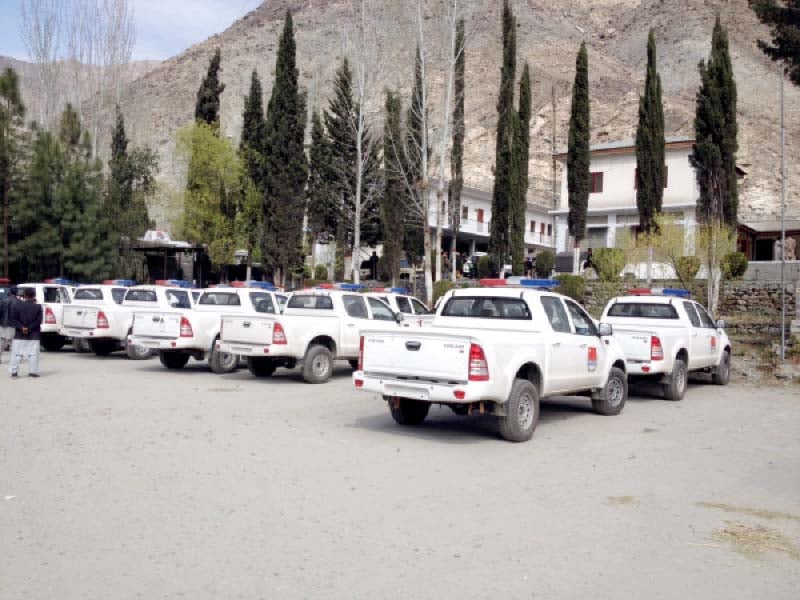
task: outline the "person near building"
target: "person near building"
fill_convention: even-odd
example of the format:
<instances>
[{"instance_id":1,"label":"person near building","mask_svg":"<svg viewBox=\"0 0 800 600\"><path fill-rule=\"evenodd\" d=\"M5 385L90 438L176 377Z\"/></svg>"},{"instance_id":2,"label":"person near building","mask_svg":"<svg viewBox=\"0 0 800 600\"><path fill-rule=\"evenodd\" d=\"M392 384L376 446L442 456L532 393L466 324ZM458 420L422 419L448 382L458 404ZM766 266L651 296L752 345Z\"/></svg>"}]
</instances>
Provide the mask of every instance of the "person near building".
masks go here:
<instances>
[{"instance_id":1,"label":"person near building","mask_svg":"<svg viewBox=\"0 0 800 600\"><path fill-rule=\"evenodd\" d=\"M15 302L12 306L10 312L10 321L15 330L15 333L11 349L11 360L9 371L12 378L17 378L19 366L23 356L27 357L29 377L39 378L39 355L41 331L41 326L43 318L43 313L41 305L37 304L35 298L35 292L33 288L26 288L24 292L24 298L22 302Z\"/></svg>"},{"instance_id":2,"label":"person near building","mask_svg":"<svg viewBox=\"0 0 800 600\"><path fill-rule=\"evenodd\" d=\"M10 313L12 305L17 301L16 295L17 289L12 287L9 290L8 296L0 300L0 362L2 362L2 354L10 346L15 334L15 330L10 321Z\"/></svg>"}]
</instances>

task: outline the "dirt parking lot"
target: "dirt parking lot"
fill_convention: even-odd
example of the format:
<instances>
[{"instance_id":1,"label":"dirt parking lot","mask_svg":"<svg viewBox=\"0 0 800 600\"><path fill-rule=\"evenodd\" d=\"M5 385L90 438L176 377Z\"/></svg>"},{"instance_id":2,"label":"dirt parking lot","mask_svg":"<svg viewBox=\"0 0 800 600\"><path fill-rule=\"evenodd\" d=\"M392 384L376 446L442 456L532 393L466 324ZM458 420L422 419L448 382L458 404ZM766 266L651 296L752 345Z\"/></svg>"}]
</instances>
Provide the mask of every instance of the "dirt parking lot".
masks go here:
<instances>
[{"instance_id":1,"label":"dirt parking lot","mask_svg":"<svg viewBox=\"0 0 800 600\"><path fill-rule=\"evenodd\" d=\"M155 360L134 363L121 357L101 359L64 353L43 355L43 378L11 380L0 372L0 599L38 599L479 598L800 599L800 386L777 388L693 385L679 404L635 393L620 417L596 417L585 399L562 399L544 404L540 424L530 443L512 444L499 440L491 418L461 418L437 408L423 427L403 430L391 420L382 400L353 392L346 366L327 386L304 385L298 374L282 371L269 380L255 380L246 370L218 377L194 361L184 372L168 372Z\"/></svg>"}]
</instances>

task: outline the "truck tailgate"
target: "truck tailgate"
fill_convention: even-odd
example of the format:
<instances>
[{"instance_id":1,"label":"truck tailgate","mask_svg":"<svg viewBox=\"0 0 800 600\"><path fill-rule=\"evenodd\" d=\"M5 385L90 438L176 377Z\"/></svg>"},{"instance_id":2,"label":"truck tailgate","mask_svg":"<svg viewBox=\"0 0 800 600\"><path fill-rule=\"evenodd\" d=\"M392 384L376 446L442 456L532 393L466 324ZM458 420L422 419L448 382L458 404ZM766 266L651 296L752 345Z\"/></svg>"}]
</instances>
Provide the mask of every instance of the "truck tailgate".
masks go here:
<instances>
[{"instance_id":1,"label":"truck tailgate","mask_svg":"<svg viewBox=\"0 0 800 600\"><path fill-rule=\"evenodd\" d=\"M177 338L180 334L180 322L183 314L178 312L135 311L133 314L133 322L132 331L135 336L158 338Z\"/></svg>"},{"instance_id":2,"label":"truck tailgate","mask_svg":"<svg viewBox=\"0 0 800 600\"><path fill-rule=\"evenodd\" d=\"M102 307L99 306L72 304L64 307L63 318L63 327L77 329L95 329L97 322L97 316Z\"/></svg>"},{"instance_id":3,"label":"truck tailgate","mask_svg":"<svg viewBox=\"0 0 800 600\"><path fill-rule=\"evenodd\" d=\"M468 365L471 340L468 336L447 335L424 330L407 329L400 332L364 332L363 369L366 373L394 376L401 378L456 382L463 382L468 380Z\"/></svg>"},{"instance_id":4,"label":"truck tailgate","mask_svg":"<svg viewBox=\"0 0 800 600\"><path fill-rule=\"evenodd\" d=\"M627 328L619 326L615 323L613 327L614 338L619 342L623 350L627 360L640 361L650 361L651 357L651 338L653 332L643 329Z\"/></svg>"},{"instance_id":5,"label":"truck tailgate","mask_svg":"<svg viewBox=\"0 0 800 600\"><path fill-rule=\"evenodd\" d=\"M272 344L274 320L275 319L263 316L248 315L240 316L222 316L222 327L220 339L225 342L264 346Z\"/></svg>"}]
</instances>

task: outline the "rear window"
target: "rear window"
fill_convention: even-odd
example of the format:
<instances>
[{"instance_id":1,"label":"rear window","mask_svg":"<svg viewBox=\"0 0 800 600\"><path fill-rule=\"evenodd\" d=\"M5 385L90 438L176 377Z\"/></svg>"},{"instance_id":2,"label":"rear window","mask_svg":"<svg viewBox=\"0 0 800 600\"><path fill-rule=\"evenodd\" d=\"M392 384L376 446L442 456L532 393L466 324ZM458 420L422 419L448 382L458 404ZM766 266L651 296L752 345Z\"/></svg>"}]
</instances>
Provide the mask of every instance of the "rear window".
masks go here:
<instances>
[{"instance_id":1,"label":"rear window","mask_svg":"<svg viewBox=\"0 0 800 600\"><path fill-rule=\"evenodd\" d=\"M127 292L127 288L113 288L111 291L113 301L117 304L122 304L123 301Z\"/></svg>"},{"instance_id":2,"label":"rear window","mask_svg":"<svg viewBox=\"0 0 800 600\"><path fill-rule=\"evenodd\" d=\"M79 288L75 293L74 298L76 301L80 300L97 301L102 301L103 297L102 290L95 288Z\"/></svg>"},{"instance_id":3,"label":"rear window","mask_svg":"<svg viewBox=\"0 0 800 600\"><path fill-rule=\"evenodd\" d=\"M263 313L275 313L275 309L271 298L269 294L261 292L250 292L250 298L256 312Z\"/></svg>"},{"instance_id":4,"label":"rear window","mask_svg":"<svg viewBox=\"0 0 800 600\"><path fill-rule=\"evenodd\" d=\"M401 296L396 297L397 305L400 311L405 314L414 314L409 299Z\"/></svg>"},{"instance_id":5,"label":"rear window","mask_svg":"<svg viewBox=\"0 0 800 600\"><path fill-rule=\"evenodd\" d=\"M59 288L53 287L45 287L44 290L44 303L61 303L61 298Z\"/></svg>"},{"instance_id":6,"label":"rear window","mask_svg":"<svg viewBox=\"0 0 800 600\"><path fill-rule=\"evenodd\" d=\"M167 290L166 295L167 302L172 308L189 309L192 307L188 292L181 290Z\"/></svg>"},{"instance_id":7,"label":"rear window","mask_svg":"<svg viewBox=\"0 0 800 600\"><path fill-rule=\"evenodd\" d=\"M513 320L530 320L531 316L527 304L520 299L512 298L472 297L452 297L448 301L440 315L445 316Z\"/></svg>"},{"instance_id":8,"label":"rear window","mask_svg":"<svg viewBox=\"0 0 800 600\"><path fill-rule=\"evenodd\" d=\"M613 317L643 318L664 319L679 319L677 311L671 304L649 303L633 303L617 302L609 309L608 316Z\"/></svg>"},{"instance_id":9,"label":"rear window","mask_svg":"<svg viewBox=\"0 0 800 600\"><path fill-rule=\"evenodd\" d=\"M200 305L239 306L241 304L239 296L233 293L215 292L208 292L201 296L198 303Z\"/></svg>"},{"instance_id":10,"label":"rear window","mask_svg":"<svg viewBox=\"0 0 800 600\"><path fill-rule=\"evenodd\" d=\"M287 296L276 294L275 297L279 306L279 308L281 311L286 307L287 301Z\"/></svg>"},{"instance_id":11,"label":"rear window","mask_svg":"<svg viewBox=\"0 0 800 600\"><path fill-rule=\"evenodd\" d=\"M127 292L125 297L125 301L140 302L157 302L157 297L155 291L151 290L138 290L132 289Z\"/></svg>"},{"instance_id":12,"label":"rear window","mask_svg":"<svg viewBox=\"0 0 800 600\"><path fill-rule=\"evenodd\" d=\"M315 309L332 310L333 308L333 304L330 296L320 295L292 295L289 300L287 306L289 308Z\"/></svg>"}]
</instances>

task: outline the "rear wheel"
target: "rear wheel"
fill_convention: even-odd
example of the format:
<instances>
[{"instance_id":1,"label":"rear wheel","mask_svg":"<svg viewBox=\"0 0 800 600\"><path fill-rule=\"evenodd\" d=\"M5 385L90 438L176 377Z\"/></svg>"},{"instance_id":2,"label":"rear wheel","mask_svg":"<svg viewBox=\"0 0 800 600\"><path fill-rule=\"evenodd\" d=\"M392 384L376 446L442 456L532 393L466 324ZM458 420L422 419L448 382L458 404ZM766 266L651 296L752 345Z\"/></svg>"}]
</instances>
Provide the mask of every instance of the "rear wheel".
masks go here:
<instances>
[{"instance_id":1,"label":"rear wheel","mask_svg":"<svg viewBox=\"0 0 800 600\"><path fill-rule=\"evenodd\" d=\"M606 383L599 397L592 399L592 406L596 413L609 416L619 414L622 410L626 402L628 390L627 381L627 376L620 368L612 368Z\"/></svg>"},{"instance_id":2,"label":"rear wheel","mask_svg":"<svg viewBox=\"0 0 800 600\"><path fill-rule=\"evenodd\" d=\"M87 353L92 352L91 346L88 339L83 338L73 338L72 343L75 353Z\"/></svg>"},{"instance_id":3,"label":"rear wheel","mask_svg":"<svg viewBox=\"0 0 800 600\"><path fill-rule=\"evenodd\" d=\"M275 372L276 366L272 360L268 358L256 357L247 357L246 361L247 363L247 367L251 374L257 377L269 377Z\"/></svg>"},{"instance_id":4,"label":"rear wheel","mask_svg":"<svg viewBox=\"0 0 800 600\"><path fill-rule=\"evenodd\" d=\"M333 371L333 355L327 347L315 345L308 349L303 362L303 377L306 382L314 384L324 383L330 379Z\"/></svg>"},{"instance_id":5,"label":"rear wheel","mask_svg":"<svg viewBox=\"0 0 800 600\"><path fill-rule=\"evenodd\" d=\"M359 366L359 360L357 359L352 359L348 361L350 365L353 370L358 370Z\"/></svg>"},{"instance_id":6,"label":"rear wheel","mask_svg":"<svg viewBox=\"0 0 800 600\"><path fill-rule=\"evenodd\" d=\"M238 355L218 351L216 342L218 340L214 340L209 357L209 366L214 373L221 374L230 373L236 370L239 360Z\"/></svg>"},{"instance_id":7,"label":"rear wheel","mask_svg":"<svg viewBox=\"0 0 800 600\"><path fill-rule=\"evenodd\" d=\"M144 346L132 344L126 342L125 350L128 358L132 360L145 360L151 357L151 350Z\"/></svg>"},{"instance_id":8,"label":"rear wheel","mask_svg":"<svg viewBox=\"0 0 800 600\"><path fill-rule=\"evenodd\" d=\"M391 415L398 424L406 426L415 426L423 423L428 414L430 406L429 402L403 398L389 399L389 406Z\"/></svg>"},{"instance_id":9,"label":"rear wheel","mask_svg":"<svg viewBox=\"0 0 800 600\"><path fill-rule=\"evenodd\" d=\"M178 370L184 368L188 362L190 357L189 355L181 352L160 352L159 356L161 364L168 369L173 370Z\"/></svg>"},{"instance_id":10,"label":"rear wheel","mask_svg":"<svg viewBox=\"0 0 800 600\"><path fill-rule=\"evenodd\" d=\"M109 356L116 348L116 344L114 340L104 339L98 340L91 340L90 345L93 352L98 356L103 356L101 357Z\"/></svg>"},{"instance_id":11,"label":"rear wheel","mask_svg":"<svg viewBox=\"0 0 800 600\"><path fill-rule=\"evenodd\" d=\"M66 338L57 334L43 334L41 337L40 344L46 351L51 352L59 351L66 343Z\"/></svg>"},{"instance_id":12,"label":"rear wheel","mask_svg":"<svg viewBox=\"0 0 800 600\"><path fill-rule=\"evenodd\" d=\"M669 383L663 385L663 395L667 400L676 401L680 401L684 396L687 387L688 375L687 366L685 360L678 358L675 361Z\"/></svg>"},{"instance_id":13,"label":"rear wheel","mask_svg":"<svg viewBox=\"0 0 800 600\"><path fill-rule=\"evenodd\" d=\"M723 353L719 363L712 373L712 380L715 385L727 385L730 380L730 352L726 350Z\"/></svg>"},{"instance_id":14,"label":"rear wheel","mask_svg":"<svg viewBox=\"0 0 800 600\"><path fill-rule=\"evenodd\" d=\"M516 379L513 385L506 406L506 416L500 417L499 428L501 436L508 441L517 442L527 441L532 437L538 421L539 413L539 396L537 388L530 381L522 379Z\"/></svg>"}]
</instances>

